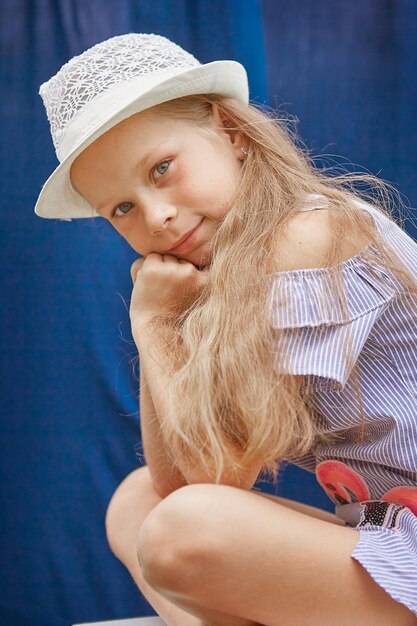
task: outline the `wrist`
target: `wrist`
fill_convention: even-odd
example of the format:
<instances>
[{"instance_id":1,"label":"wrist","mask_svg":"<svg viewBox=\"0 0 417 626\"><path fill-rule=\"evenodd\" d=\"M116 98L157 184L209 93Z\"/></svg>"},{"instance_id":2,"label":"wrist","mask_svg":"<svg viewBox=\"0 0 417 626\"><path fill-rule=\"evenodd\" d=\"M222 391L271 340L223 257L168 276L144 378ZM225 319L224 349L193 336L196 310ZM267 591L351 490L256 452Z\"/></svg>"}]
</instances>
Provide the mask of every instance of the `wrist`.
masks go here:
<instances>
[{"instance_id":1,"label":"wrist","mask_svg":"<svg viewBox=\"0 0 417 626\"><path fill-rule=\"evenodd\" d=\"M156 315L144 314L131 321L131 327L133 338L135 339L146 333L149 333L155 326Z\"/></svg>"},{"instance_id":2,"label":"wrist","mask_svg":"<svg viewBox=\"0 0 417 626\"><path fill-rule=\"evenodd\" d=\"M172 337L173 327L172 320L160 314L147 313L138 317L134 320L131 320L131 325L132 335L137 345L139 341L146 342L148 337L152 337L155 341L156 337L164 338L165 337Z\"/></svg>"}]
</instances>

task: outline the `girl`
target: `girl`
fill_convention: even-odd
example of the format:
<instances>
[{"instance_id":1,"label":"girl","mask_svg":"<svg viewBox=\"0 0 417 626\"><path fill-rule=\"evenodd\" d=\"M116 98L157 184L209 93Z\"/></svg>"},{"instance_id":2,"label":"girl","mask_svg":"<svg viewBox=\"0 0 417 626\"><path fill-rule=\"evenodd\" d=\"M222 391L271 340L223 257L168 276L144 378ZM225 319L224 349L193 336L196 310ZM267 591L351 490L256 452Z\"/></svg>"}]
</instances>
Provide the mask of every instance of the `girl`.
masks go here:
<instances>
[{"instance_id":1,"label":"girl","mask_svg":"<svg viewBox=\"0 0 417 626\"><path fill-rule=\"evenodd\" d=\"M128 569L139 588L169 626L319 626L416 624L417 606L416 340L417 282L417 245L390 217L390 186L370 175L325 176L283 124L249 103L244 68L233 60L202 64L171 41L152 34L130 34L109 39L74 58L41 88L60 165L45 184L34 211L42 217L65 219L102 216L143 256L132 265L131 327L140 357L140 414L146 464L129 475L116 490L107 511L106 526L110 548ZM313 473L336 505L336 515L254 490L254 485L261 470L276 479L279 464L288 459ZM375 193L358 193L359 183L371 185Z\"/></svg>"}]
</instances>

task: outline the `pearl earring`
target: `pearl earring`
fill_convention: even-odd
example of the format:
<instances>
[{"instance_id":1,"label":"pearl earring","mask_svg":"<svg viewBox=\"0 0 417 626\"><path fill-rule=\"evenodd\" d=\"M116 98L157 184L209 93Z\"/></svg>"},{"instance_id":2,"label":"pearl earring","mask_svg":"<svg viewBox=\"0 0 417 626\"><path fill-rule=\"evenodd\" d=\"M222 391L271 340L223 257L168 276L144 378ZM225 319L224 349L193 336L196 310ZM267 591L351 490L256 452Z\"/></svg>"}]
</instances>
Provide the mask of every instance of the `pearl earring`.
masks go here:
<instances>
[{"instance_id":1,"label":"pearl earring","mask_svg":"<svg viewBox=\"0 0 417 626\"><path fill-rule=\"evenodd\" d=\"M243 147L241 147L241 150L245 156L246 157L248 156L249 152L247 148Z\"/></svg>"}]
</instances>

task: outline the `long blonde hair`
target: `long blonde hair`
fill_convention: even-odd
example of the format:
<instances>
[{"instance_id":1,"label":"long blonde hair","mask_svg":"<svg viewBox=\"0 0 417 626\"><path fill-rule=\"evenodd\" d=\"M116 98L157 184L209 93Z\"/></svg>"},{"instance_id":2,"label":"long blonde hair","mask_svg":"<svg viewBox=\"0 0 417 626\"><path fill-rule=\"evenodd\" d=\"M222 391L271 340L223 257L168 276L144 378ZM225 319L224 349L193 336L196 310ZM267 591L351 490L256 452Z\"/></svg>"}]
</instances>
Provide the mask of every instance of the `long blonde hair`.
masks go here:
<instances>
[{"instance_id":1,"label":"long blonde hair","mask_svg":"<svg viewBox=\"0 0 417 626\"><path fill-rule=\"evenodd\" d=\"M268 300L275 273L285 266L285 258L279 255L287 223L298 211L308 194L319 194L327 199L332 237L323 265L331 270L334 298L347 307L340 268L341 256L341 232L344 242L356 243L361 237L373 243L384 253L384 265L401 275L408 288L417 294L417 284L395 253L381 237L372 221L353 201L367 201L389 217L395 204L392 197L401 205L400 194L389 184L370 174L344 172L337 175L315 167L314 160L285 121L251 103L247 106L234 100L215 95L207 94L177 99L157 106L158 113L188 121L208 133L213 103L217 103L225 128L242 131L249 145L249 156L243 168L234 199L212 241L212 255L208 283L196 301L181 315L162 315L154 321L158 327L169 326L171 339L166 342L164 360L169 359L171 381L167 391L170 407L168 414L159 416L165 444L173 465L185 472L196 466L214 474L219 483L225 462L237 472L252 462L261 460L263 469L276 480L280 462L302 455L310 449L319 433L307 392L302 395L296 377L287 375L274 346L282 329L272 328ZM363 417L360 389L357 388L358 420ZM368 191L358 191L360 185L368 187ZM365 253L372 257L372 245Z\"/></svg>"}]
</instances>

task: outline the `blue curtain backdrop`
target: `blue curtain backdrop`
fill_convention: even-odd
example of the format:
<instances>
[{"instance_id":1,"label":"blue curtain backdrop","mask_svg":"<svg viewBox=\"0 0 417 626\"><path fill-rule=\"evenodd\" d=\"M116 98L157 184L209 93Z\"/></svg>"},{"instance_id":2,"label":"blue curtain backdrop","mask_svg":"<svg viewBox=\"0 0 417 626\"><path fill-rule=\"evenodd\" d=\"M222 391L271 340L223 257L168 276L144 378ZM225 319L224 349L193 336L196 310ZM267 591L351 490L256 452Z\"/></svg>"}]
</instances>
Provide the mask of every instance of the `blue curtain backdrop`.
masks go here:
<instances>
[{"instance_id":1,"label":"blue curtain backdrop","mask_svg":"<svg viewBox=\"0 0 417 626\"><path fill-rule=\"evenodd\" d=\"M138 465L139 433L136 351L129 329L128 306L131 290L129 268L136 255L104 220L45 221L33 215L33 207L41 186L56 165L48 125L38 89L69 57L106 38L128 32L156 32L175 40L203 62L224 58L240 60L248 69L252 101L278 106L300 120L299 132L314 153L340 155L395 183L413 207L416 203L416 63L417 7L413 0L365 0L361 2L322 0L243 0L238 3L228 0L118 0L2 0L0 7L1 166L0 271L2 289L1 324L1 401L2 432L0 524L1 554L0 623L15 626L68 626L72 623L153 614L153 610L140 595L132 580L108 549L104 529L104 515L112 493L124 477ZM291 467L284 472L279 493L331 509L330 503L320 491L313 476Z\"/></svg>"},{"instance_id":2,"label":"blue curtain backdrop","mask_svg":"<svg viewBox=\"0 0 417 626\"><path fill-rule=\"evenodd\" d=\"M64 221L39 219L32 210L42 185L57 164L38 87L74 55L111 36L132 32L156 32L177 42L203 62L226 58L241 61L249 71L252 96L260 102L267 101L263 36L259 1L245 1L238 13L232 0L200 1L196 0L118 1L88 0L3 0L0 4L1 52L1 196L0 273L3 296L1 310L1 362L2 472L0 525L1 553L0 623L10 626L68 626L73 623L154 614L153 610L141 596L128 573L110 552L105 535L104 518L109 499L126 474L138 467L139 432L137 371L133 362L137 352L131 337L128 310L131 291L130 266L137 255L103 219Z\"/></svg>"},{"instance_id":3,"label":"blue curtain backdrop","mask_svg":"<svg viewBox=\"0 0 417 626\"><path fill-rule=\"evenodd\" d=\"M413 0L337 0L321 0L314 2L307 0L262 0L262 7L265 29L270 104L281 107L300 120L299 130L302 137L317 156L323 153L343 156L339 163L346 164L346 159L395 184L413 206L417 207L416 167L417 155L417 131L416 116L417 94L417 3Z\"/></svg>"},{"instance_id":4,"label":"blue curtain backdrop","mask_svg":"<svg viewBox=\"0 0 417 626\"><path fill-rule=\"evenodd\" d=\"M413 209L408 211L405 225L412 236L417 237L416 221L417 193L417 3L413 0L315 0L261 0L265 34L269 104L299 120L298 131L307 146L317 158L316 164L327 167L340 165L351 171L368 171L394 184L403 195L403 201ZM282 496L297 499L332 510L329 499L320 489L313 476L290 465L284 473L279 491Z\"/></svg>"}]
</instances>

